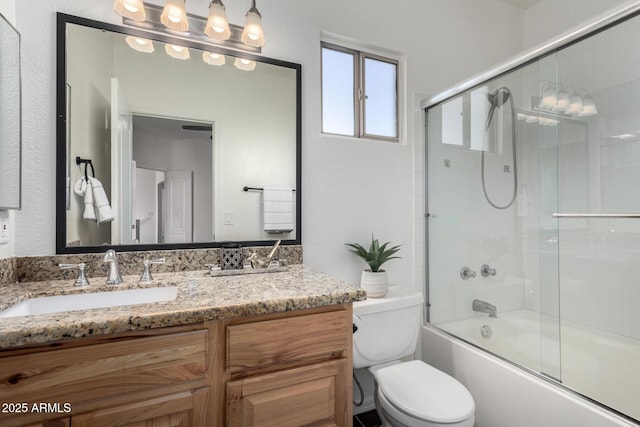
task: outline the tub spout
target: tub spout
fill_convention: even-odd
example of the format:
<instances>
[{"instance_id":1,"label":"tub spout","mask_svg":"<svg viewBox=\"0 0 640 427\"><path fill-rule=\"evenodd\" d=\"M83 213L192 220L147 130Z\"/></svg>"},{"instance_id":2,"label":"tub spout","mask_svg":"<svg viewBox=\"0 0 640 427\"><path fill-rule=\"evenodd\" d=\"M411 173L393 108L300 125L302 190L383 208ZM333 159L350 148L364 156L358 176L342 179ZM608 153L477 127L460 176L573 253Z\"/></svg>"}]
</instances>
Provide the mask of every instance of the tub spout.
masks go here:
<instances>
[{"instance_id":1,"label":"tub spout","mask_svg":"<svg viewBox=\"0 0 640 427\"><path fill-rule=\"evenodd\" d=\"M497 310L496 306L487 302L481 300L475 299L472 303L472 307L473 311L481 312L484 313L488 313L490 318L497 318Z\"/></svg>"}]
</instances>

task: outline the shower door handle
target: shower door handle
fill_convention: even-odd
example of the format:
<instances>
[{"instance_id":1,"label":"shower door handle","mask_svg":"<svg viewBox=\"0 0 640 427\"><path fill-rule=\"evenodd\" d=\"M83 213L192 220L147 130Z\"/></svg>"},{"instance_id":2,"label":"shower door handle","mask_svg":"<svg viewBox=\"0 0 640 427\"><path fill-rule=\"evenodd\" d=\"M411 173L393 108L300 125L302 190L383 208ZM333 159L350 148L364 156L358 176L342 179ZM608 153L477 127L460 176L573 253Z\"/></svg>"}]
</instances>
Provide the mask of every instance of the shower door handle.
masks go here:
<instances>
[{"instance_id":1,"label":"shower door handle","mask_svg":"<svg viewBox=\"0 0 640 427\"><path fill-rule=\"evenodd\" d=\"M609 213L611 214L603 213L553 213L551 217L558 218L619 218L640 218L640 213Z\"/></svg>"}]
</instances>

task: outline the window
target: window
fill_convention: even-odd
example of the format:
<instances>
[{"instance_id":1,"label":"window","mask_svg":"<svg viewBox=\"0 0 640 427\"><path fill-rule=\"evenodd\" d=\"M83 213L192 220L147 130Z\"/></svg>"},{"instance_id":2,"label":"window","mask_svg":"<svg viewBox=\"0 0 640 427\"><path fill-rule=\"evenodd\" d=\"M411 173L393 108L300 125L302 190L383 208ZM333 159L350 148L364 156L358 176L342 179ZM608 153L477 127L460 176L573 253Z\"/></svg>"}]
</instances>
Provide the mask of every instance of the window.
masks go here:
<instances>
[{"instance_id":1,"label":"window","mask_svg":"<svg viewBox=\"0 0 640 427\"><path fill-rule=\"evenodd\" d=\"M322 42L322 132L324 133L393 141L397 143L399 139L398 88L398 61L377 55Z\"/></svg>"}]
</instances>

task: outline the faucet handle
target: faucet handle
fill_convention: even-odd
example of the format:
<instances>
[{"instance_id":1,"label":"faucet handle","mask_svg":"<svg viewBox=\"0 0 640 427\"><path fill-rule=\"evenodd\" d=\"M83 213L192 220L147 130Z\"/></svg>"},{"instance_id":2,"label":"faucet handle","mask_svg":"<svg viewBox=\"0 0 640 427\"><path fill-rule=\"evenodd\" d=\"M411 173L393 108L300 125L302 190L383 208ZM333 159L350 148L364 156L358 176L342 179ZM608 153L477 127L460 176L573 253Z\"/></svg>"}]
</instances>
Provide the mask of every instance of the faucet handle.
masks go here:
<instances>
[{"instance_id":1,"label":"faucet handle","mask_svg":"<svg viewBox=\"0 0 640 427\"><path fill-rule=\"evenodd\" d=\"M86 286L90 284L85 274L86 263L71 264L65 263L61 263L57 265L59 268L64 270L69 269L73 269L78 268L79 272L78 276L74 283L75 286Z\"/></svg>"},{"instance_id":2,"label":"faucet handle","mask_svg":"<svg viewBox=\"0 0 640 427\"><path fill-rule=\"evenodd\" d=\"M471 270L469 267L465 266L460 270L460 277L464 280L477 277L476 276L476 272Z\"/></svg>"},{"instance_id":3,"label":"faucet handle","mask_svg":"<svg viewBox=\"0 0 640 427\"><path fill-rule=\"evenodd\" d=\"M497 270L496 269L491 267L487 264L483 264L481 268L481 274L483 277L494 276L497 274Z\"/></svg>"},{"instance_id":4,"label":"faucet handle","mask_svg":"<svg viewBox=\"0 0 640 427\"><path fill-rule=\"evenodd\" d=\"M142 282L148 282L153 280L153 278L150 272L150 266L153 264L164 264L165 262L165 258L159 258L161 259L149 260L144 260L143 262L144 270L141 277L139 281Z\"/></svg>"}]
</instances>

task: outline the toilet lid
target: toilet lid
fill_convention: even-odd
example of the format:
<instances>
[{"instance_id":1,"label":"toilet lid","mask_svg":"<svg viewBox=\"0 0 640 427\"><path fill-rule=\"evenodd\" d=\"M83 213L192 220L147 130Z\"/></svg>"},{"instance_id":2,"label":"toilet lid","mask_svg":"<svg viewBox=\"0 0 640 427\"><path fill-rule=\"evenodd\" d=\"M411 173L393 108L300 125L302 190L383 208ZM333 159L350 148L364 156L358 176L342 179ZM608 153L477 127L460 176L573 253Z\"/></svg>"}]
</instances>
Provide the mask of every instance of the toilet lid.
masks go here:
<instances>
[{"instance_id":1,"label":"toilet lid","mask_svg":"<svg viewBox=\"0 0 640 427\"><path fill-rule=\"evenodd\" d=\"M420 361L415 360L410 362L400 363L377 370L377 380L379 388L390 403L400 410L414 417L433 422L448 423L453 423L465 420L473 415L475 411L475 405L472 396L462 384L452 377Z\"/></svg>"}]
</instances>

